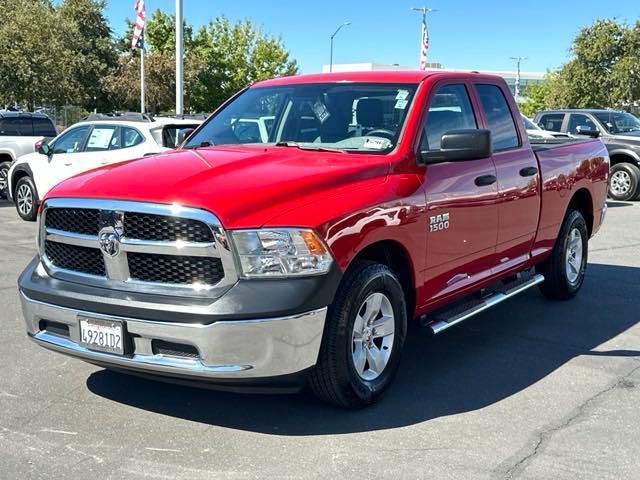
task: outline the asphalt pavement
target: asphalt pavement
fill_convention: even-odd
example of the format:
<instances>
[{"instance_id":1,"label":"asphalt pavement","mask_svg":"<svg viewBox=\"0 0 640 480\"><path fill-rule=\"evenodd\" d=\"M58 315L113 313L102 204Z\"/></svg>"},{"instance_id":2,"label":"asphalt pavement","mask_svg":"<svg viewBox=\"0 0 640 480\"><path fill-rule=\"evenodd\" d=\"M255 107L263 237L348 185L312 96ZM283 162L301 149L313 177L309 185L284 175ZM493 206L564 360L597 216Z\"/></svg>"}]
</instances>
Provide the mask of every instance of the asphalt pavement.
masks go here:
<instances>
[{"instance_id":1,"label":"asphalt pavement","mask_svg":"<svg viewBox=\"0 0 640 480\"><path fill-rule=\"evenodd\" d=\"M0 201L0 455L0 479L182 479L327 478L540 479L640 479L640 252L640 203L612 202L603 231L590 243L590 262L583 290L572 302L549 302L533 289L433 339L418 333L409 339L397 380L380 403L363 411L347 412L324 406L308 394L280 396L239 395L184 387L114 373L37 347L25 337L15 279L35 253L35 225L21 221L10 203Z\"/></svg>"}]
</instances>

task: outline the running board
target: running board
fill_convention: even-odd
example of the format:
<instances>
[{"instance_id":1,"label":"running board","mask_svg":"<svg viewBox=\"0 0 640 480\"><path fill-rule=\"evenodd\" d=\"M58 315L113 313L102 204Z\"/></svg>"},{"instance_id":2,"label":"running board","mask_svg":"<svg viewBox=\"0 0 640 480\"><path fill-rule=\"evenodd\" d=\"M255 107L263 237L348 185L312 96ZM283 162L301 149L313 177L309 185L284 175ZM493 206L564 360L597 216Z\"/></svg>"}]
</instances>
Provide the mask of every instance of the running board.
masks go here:
<instances>
[{"instance_id":1,"label":"running board","mask_svg":"<svg viewBox=\"0 0 640 480\"><path fill-rule=\"evenodd\" d=\"M499 290L493 291L490 295L483 298L479 298L454 307L439 314L425 322L426 328L430 330L432 334L436 335L516 295L544 281L544 276L539 274L524 276L519 276L516 280L502 285Z\"/></svg>"}]
</instances>

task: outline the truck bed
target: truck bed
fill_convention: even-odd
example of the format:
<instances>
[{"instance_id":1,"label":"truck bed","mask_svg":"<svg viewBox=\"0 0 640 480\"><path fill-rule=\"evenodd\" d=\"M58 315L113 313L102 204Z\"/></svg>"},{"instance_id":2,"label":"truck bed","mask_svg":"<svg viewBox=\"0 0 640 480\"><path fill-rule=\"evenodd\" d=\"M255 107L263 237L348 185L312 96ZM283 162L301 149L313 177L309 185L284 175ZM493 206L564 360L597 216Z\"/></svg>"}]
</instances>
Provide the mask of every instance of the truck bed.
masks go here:
<instances>
[{"instance_id":1,"label":"truck bed","mask_svg":"<svg viewBox=\"0 0 640 480\"><path fill-rule=\"evenodd\" d=\"M595 139L587 138L573 138L569 137L567 138L541 139L530 139L530 143L532 148L534 152L538 152L550 150L557 148L560 146L575 145L593 142Z\"/></svg>"}]
</instances>

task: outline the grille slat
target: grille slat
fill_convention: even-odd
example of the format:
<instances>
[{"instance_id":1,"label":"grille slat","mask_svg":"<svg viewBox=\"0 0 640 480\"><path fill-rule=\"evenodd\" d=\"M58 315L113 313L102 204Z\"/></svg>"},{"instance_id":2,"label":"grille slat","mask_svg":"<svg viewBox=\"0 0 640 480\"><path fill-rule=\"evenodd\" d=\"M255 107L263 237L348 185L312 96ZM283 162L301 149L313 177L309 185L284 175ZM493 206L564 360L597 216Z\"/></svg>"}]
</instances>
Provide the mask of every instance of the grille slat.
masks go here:
<instances>
[{"instance_id":1,"label":"grille slat","mask_svg":"<svg viewBox=\"0 0 640 480\"><path fill-rule=\"evenodd\" d=\"M45 222L45 227L64 231L89 235L98 235L100 227L100 210L94 209L70 208L56 208L52 209L48 209L46 213Z\"/></svg>"},{"instance_id":2,"label":"grille slat","mask_svg":"<svg viewBox=\"0 0 640 480\"><path fill-rule=\"evenodd\" d=\"M207 225L200 221L186 218L174 217L140 213L130 212L126 212L124 218L124 233L126 237L141 240L174 242L179 241L202 243L213 241L213 236L211 230Z\"/></svg>"},{"instance_id":3,"label":"grille slat","mask_svg":"<svg viewBox=\"0 0 640 480\"><path fill-rule=\"evenodd\" d=\"M45 253L50 262L56 267L88 274L102 276L106 276L105 266L103 256L100 250L72 245L55 242L47 240L45 243Z\"/></svg>"},{"instance_id":4,"label":"grille slat","mask_svg":"<svg viewBox=\"0 0 640 480\"><path fill-rule=\"evenodd\" d=\"M175 284L187 284L200 283L208 285L213 285L219 282L224 276L223 266L219 258L207 257L196 257L150 254L129 252L128 256L130 275L132 279L147 282Z\"/></svg>"}]
</instances>

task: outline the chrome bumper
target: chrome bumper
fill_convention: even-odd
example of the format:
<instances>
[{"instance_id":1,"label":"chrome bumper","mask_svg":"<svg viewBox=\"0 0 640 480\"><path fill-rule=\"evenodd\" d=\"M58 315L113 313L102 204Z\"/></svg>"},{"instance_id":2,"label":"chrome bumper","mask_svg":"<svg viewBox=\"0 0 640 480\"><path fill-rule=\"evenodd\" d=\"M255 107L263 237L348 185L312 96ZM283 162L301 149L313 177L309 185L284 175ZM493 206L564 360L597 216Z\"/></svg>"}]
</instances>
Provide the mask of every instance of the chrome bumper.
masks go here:
<instances>
[{"instance_id":1,"label":"chrome bumper","mask_svg":"<svg viewBox=\"0 0 640 480\"><path fill-rule=\"evenodd\" d=\"M221 321L208 325L148 321L92 313L35 301L20 291L21 302L29 336L43 347L101 365L147 373L206 380L225 379L262 379L298 373L315 365L320 347L327 309L320 309L288 317L237 321ZM126 325L126 332L133 337L134 349L132 355L122 356L88 350L79 344L79 315L95 318L122 320ZM154 354L152 348L152 339L191 345L199 351L199 358L195 359ZM40 330L40 320L66 324L69 329L69 338Z\"/></svg>"}]
</instances>

